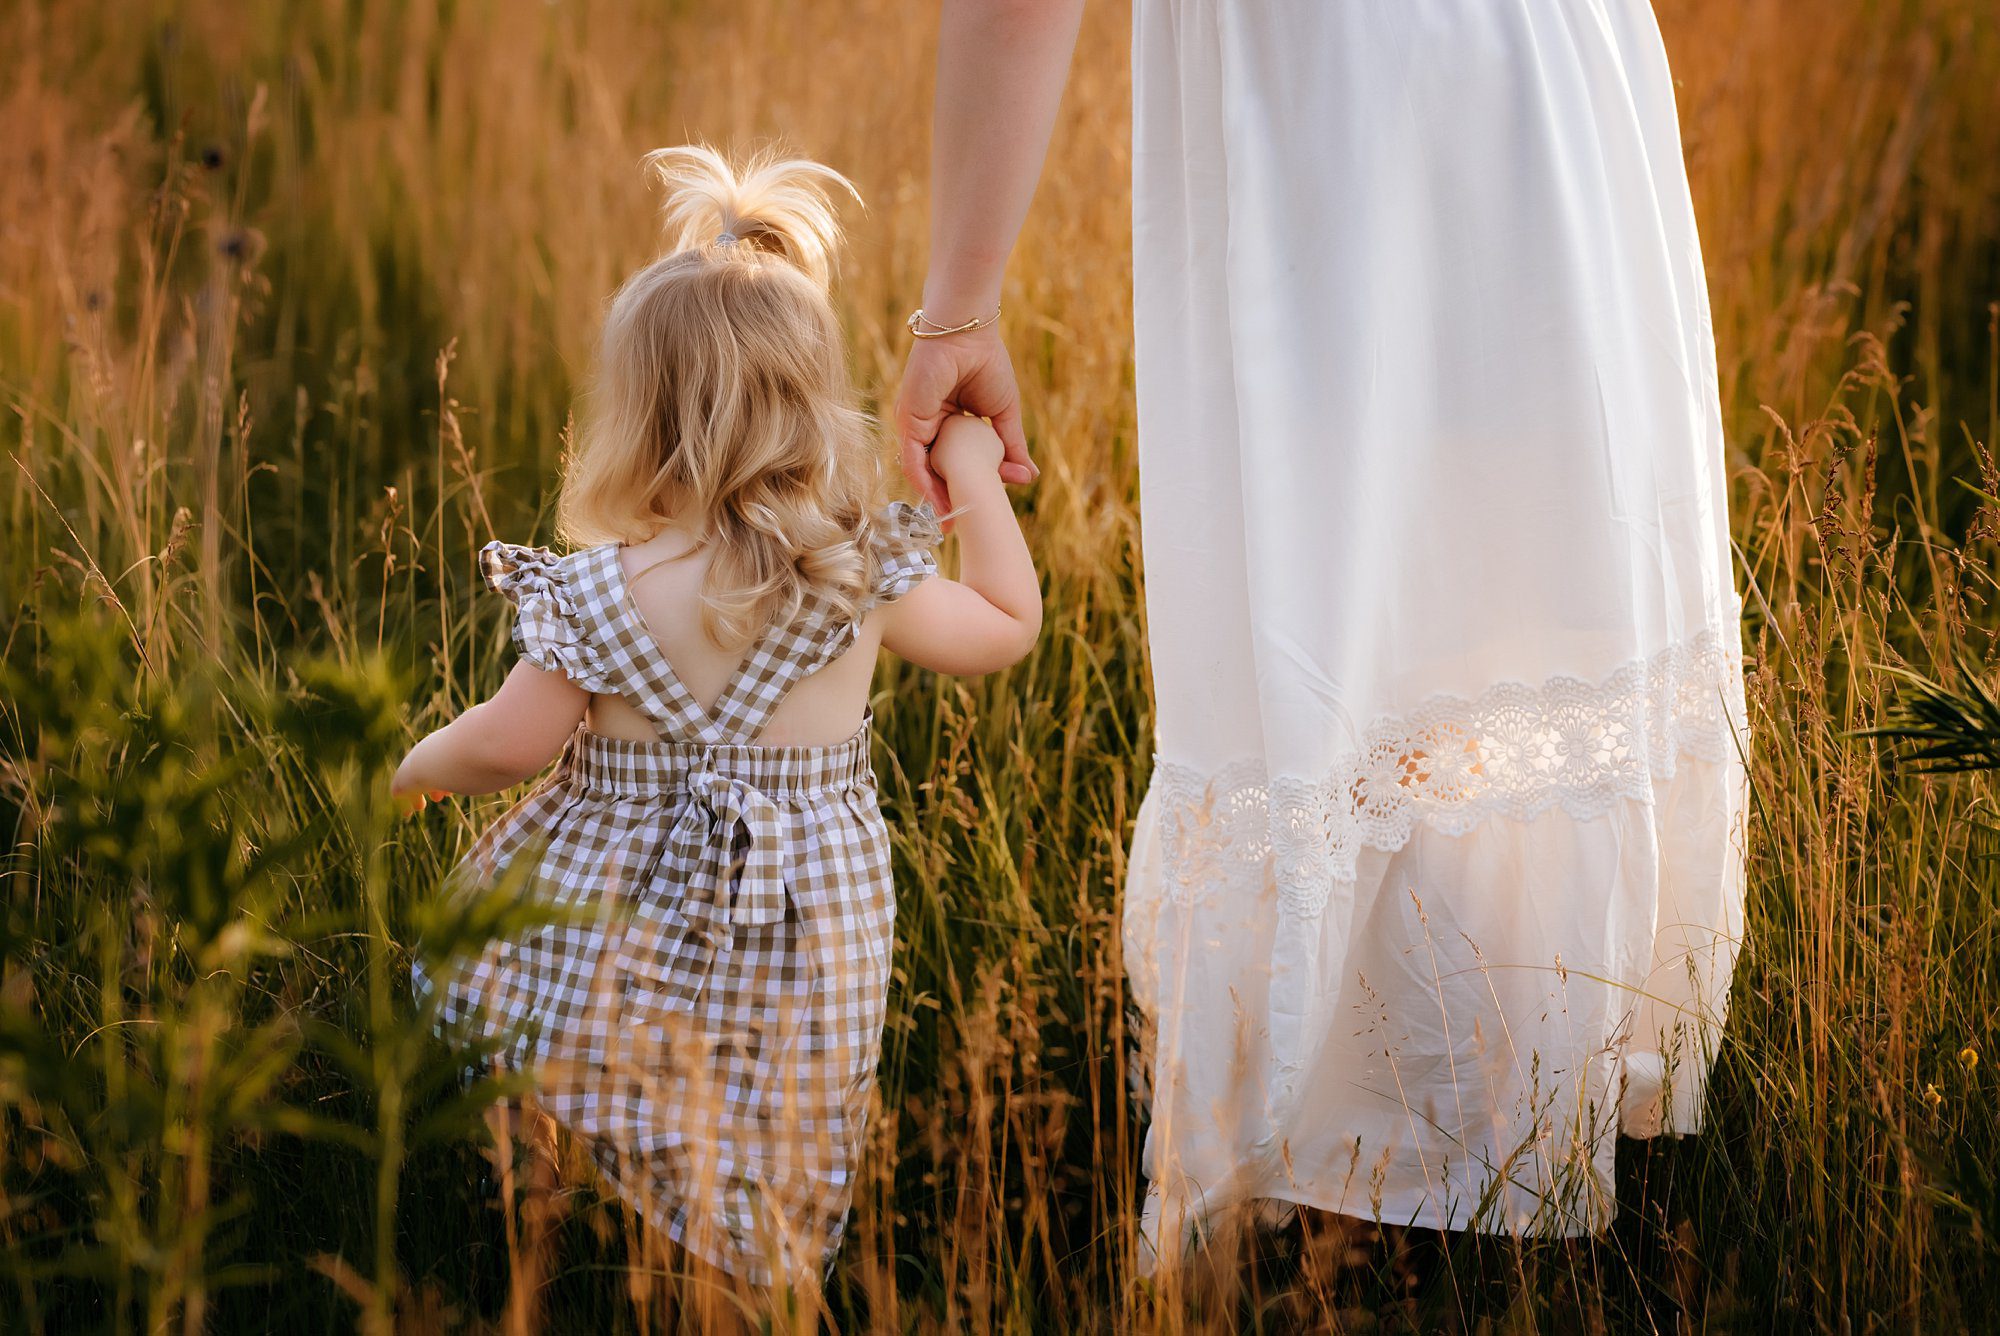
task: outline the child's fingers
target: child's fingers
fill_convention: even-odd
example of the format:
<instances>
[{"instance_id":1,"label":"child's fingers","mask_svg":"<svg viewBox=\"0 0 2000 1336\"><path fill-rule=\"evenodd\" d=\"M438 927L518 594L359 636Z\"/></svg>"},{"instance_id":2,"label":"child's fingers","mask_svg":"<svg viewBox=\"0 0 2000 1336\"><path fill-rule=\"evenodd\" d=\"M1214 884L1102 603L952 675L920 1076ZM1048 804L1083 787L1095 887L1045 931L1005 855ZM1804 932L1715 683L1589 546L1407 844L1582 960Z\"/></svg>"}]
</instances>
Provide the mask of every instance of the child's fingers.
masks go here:
<instances>
[{"instance_id":1,"label":"child's fingers","mask_svg":"<svg viewBox=\"0 0 2000 1336\"><path fill-rule=\"evenodd\" d=\"M449 791L438 789L428 789L392 795L392 800L399 815L406 816L413 816L420 812L430 803L441 801L449 796Z\"/></svg>"}]
</instances>

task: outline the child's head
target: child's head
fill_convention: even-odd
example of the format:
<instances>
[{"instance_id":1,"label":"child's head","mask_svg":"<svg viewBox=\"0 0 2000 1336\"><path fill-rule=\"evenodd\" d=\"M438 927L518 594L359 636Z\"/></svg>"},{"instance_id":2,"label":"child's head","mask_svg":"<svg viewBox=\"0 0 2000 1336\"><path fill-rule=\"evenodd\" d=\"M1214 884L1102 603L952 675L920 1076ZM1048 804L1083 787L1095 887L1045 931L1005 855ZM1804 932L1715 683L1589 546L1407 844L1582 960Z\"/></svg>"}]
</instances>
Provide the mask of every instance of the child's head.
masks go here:
<instances>
[{"instance_id":1,"label":"child's head","mask_svg":"<svg viewBox=\"0 0 2000 1336\"><path fill-rule=\"evenodd\" d=\"M760 156L738 171L710 148L660 149L646 159L668 190L664 213L669 252L627 279L610 303L582 430L567 463L560 502L561 530L574 543L643 541L671 521L694 531L711 554L704 593L706 630L721 645L740 643L795 612L809 595L827 595L852 613L867 583L868 536L879 495L879 454L873 424L859 406L827 288L829 264L840 233L829 190L853 191L844 176L813 162Z\"/></svg>"}]
</instances>

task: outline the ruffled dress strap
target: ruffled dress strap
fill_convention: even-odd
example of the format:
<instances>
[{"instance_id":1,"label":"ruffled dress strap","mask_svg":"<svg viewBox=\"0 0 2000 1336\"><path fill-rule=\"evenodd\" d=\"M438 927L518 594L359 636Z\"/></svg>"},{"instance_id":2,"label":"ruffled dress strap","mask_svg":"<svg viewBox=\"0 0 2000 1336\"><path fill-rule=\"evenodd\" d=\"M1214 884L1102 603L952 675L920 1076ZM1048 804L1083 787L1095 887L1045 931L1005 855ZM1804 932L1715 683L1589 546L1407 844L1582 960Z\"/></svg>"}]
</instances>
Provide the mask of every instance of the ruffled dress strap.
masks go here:
<instances>
[{"instance_id":1,"label":"ruffled dress strap","mask_svg":"<svg viewBox=\"0 0 2000 1336\"><path fill-rule=\"evenodd\" d=\"M595 642L593 630L596 619L589 605L588 590L578 586L574 558L560 556L549 549L492 541L479 551L479 569L487 585L511 602L516 612L510 636L521 659L545 670L558 672L593 693L611 694L617 691L614 675Z\"/></svg>"},{"instance_id":2,"label":"ruffled dress strap","mask_svg":"<svg viewBox=\"0 0 2000 1336\"><path fill-rule=\"evenodd\" d=\"M512 640L523 659L541 668L559 672L591 693L620 696L647 717L665 738L703 742L726 741L665 663L626 592L617 544L605 544L560 556L548 550L495 541L480 550L480 569L489 586L509 599L516 609Z\"/></svg>"},{"instance_id":3,"label":"ruffled dress strap","mask_svg":"<svg viewBox=\"0 0 2000 1336\"><path fill-rule=\"evenodd\" d=\"M870 607L898 599L938 573L936 549L943 536L939 518L928 502L915 505L900 501L890 504L879 519L873 535Z\"/></svg>"},{"instance_id":4,"label":"ruffled dress strap","mask_svg":"<svg viewBox=\"0 0 2000 1336\"><path fill-rule=\"evenodd\" d=\"M753 741L794 684L851 649L855 642L861 621L872 608L903 597L939 571L935 550L942 537L941 523L928 503L916 505L896 501L878 515L869 535L869 585L856 616L845 617L827 601L810 604L789 626L773 628L756 647L712 711L712 718L737 741Z\"/></svg>"}]
</instances>

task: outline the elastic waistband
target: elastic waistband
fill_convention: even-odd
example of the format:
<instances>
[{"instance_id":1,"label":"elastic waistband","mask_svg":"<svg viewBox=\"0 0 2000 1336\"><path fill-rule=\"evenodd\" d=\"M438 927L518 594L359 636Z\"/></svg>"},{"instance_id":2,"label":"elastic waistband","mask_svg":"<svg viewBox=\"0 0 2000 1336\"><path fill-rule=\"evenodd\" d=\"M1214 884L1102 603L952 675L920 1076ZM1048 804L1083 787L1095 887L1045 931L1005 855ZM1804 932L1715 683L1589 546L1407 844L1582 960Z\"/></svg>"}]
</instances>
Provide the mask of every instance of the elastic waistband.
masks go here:
<instances>
[{"instance_id":1,"label":"elastic waistband","mask_svg":"<svg viewBox=\"0 0 2000 1336\"><path fill-rule=\"evenodd\" d=\"M769 795L838 790L874 781L870 753L871 729L866 722L846 742L822 747L769 747L746 744L705 744L673 741L639 742L605 737L580 726L568 744L564 762L571 781L589 790L627 796L646 796L680 789L694 773L707 771L741 781Z\"/></svg>"}]
</instances>

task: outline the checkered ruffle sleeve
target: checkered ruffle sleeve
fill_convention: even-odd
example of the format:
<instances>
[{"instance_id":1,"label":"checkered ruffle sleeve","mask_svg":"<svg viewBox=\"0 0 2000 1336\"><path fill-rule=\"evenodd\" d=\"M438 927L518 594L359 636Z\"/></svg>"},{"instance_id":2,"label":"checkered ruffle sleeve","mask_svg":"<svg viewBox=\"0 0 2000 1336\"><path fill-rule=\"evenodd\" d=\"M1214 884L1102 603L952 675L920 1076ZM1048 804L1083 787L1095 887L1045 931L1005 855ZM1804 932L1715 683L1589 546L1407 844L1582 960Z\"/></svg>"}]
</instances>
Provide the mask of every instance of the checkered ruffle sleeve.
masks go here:
<instances>
[{"instance_id":1,"label":"checkered ruffle sleeve","mask_svg":"<svg viewBox=\"0 0 2000 1336\"><path fill-rule=\"evenodd\" d=\"M877 520L872 557L875 573L871 591L871 605L892 601L911 591L923 581L937 574L938 566L935 550L943 535L938 517L928 502L916 505L898 501L891 504Z\"/></svg>"},{"instance_id":2,"label":"checkered ruffle sleeve","mask_svg":"<svg viewBox=\"0 0 2000 1336\"><path fill-rule=\"evenodd\" d=\"M614 694L617 690L589 632L588 612L574 584L571 563L550 550L494 541L484 546L479 553L480 572L488 585L515 605L512 640L521 658L540 668L561 673L580 686L596 694Z\"/></svg>"}]
</instances>

